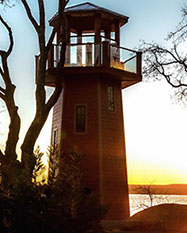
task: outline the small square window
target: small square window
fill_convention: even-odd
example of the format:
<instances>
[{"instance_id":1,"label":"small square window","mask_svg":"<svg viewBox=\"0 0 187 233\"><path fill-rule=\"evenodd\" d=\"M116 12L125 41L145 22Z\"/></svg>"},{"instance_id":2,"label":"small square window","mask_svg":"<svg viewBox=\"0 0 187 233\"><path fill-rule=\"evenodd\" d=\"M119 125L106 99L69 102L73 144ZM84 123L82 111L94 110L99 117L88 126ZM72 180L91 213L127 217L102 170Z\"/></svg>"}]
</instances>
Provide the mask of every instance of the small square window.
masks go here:
<instances>
[{"instance_id":1,"label":"small square window","mask_svg":"<svg viewBox=\"0 0 187 233\"><path fill-rule=\"evenodd\" d=\"M114 96L114 87L110 86L108 86L107 91L108 106L108 111L112 111L111 112L115 111L115 107Z\"/></svg>"},{"instance_id":2,"label":"small square window","mask_svg":"<svg viewBox=\"0 0 187 233\"><path fill-rule=\"evenodd\" d=\"M77 105L75 111L75 132L78 133L85 133L86 131L86 106L84 105Z\"/></svg>"}]
</instances>

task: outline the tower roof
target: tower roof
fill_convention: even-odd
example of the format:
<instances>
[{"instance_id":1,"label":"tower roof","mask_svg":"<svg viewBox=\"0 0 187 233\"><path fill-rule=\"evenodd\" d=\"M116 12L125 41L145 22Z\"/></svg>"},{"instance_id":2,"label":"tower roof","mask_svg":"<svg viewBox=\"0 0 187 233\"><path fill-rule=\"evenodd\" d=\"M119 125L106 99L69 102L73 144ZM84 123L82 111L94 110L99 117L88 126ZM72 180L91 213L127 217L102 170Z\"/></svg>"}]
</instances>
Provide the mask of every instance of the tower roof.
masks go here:
<instances>
[{"instance_id":1,"label":"tower roof","mask_svg":"<svg viewBox=\"0 0 187 233\"><path fill-rule=\"evenodd\" d=\"M97 13L100 13L103 18L106 18L112 20L118 20L121 24L121 26L128 22L128 19L129 17L119 14L115 12L102 7L96 5L88 2L84 2L86 3L83 3L65 8L65 11L64 11L67 16L82 16L86 14L88 16L92 16ZM58 16L58 13L56 14L55 14L49 22L52 27L53 25Z\"/></svg>"},{"instance_id":2,"label":"tower roof","mask_svg":"<svg viewBox=\"0 0 187 233\"><path fill-rule=\"evenodd\" d=\"M100 7L94 4L87 2L85 3L79 4L74 6L68 7L65 9L65 12L80 11L93 11L102 12L100 13L104 12L109 13L109 14L114 15L120 18L126 19L127 21L128 17L123 15L122 15L115 12L102 7Z\"/></svg>"},{"instance_id":3,"label":"tower roof","mask_svg":"<svg viewBox=\"0 0 187 233\"><path fill-rule=\"evenodd\" d=\"M65 11L68 12L68 11L81 10L97 10L101 8L91 3L87 2L85 3L83 3L69 7L67 7Z\"/></svg>"}]
</instances>

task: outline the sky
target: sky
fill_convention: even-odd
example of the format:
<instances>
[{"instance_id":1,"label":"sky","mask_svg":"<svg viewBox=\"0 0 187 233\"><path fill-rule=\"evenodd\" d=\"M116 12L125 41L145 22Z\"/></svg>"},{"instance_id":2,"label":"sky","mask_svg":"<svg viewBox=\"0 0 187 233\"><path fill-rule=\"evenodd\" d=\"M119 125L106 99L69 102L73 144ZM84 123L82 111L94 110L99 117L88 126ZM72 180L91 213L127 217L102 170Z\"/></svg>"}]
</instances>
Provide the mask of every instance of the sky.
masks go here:
<instances>
[{"instance_id":1,"label":"sky","mask_svg":"<svg viewBox=\"0 0 187 233\"><path fill-rule=\"evenodd\" d=\"M186 146L187 118L187 108L176 103L171 99L172 89L167 85L165 81L159 82L143 82L123 90L123 103L126 143L128 175L129 183L134 184L153 183L160 184L187 183L187 150ZM182 0L115 0L89 0L92 3L130 17L128 22L121 30L121 46L133 49L138 48L142 40L149 42L155 41L162 45L167 45L166 39L167 33L174 30L181 19L181 8L186 1ZM38 53L38 46L36 34L27 18L21 3L10 9L4 9L0 5L0 13L12 28L15 42L14 50L9 60L11 71L12 80L17 86L15 95L22 121L19 145L22 143L23 137L33 118L35 110L34 93L35 57ZM46 151L46 147L50 145L51 124L52 112L51 112L47 122L39 137L37 142L41 147L43 151ZM7 112L0 113L0 144L2 147L5 140L9 122ZM57 11L57 1L46 0L46 20L50 19ZM6 49L8 45L8 37L4 28L0 26L0 49ZM33 15L37 18L37 0L29 0ZM85 2L78 0L71 0L68 6ZM47 26L46 30L49 35L51 28ZM50 94L51 90L47 88L47 93ZM0 100L0 107L4 103Z\"/></svg>"}]
</instances>

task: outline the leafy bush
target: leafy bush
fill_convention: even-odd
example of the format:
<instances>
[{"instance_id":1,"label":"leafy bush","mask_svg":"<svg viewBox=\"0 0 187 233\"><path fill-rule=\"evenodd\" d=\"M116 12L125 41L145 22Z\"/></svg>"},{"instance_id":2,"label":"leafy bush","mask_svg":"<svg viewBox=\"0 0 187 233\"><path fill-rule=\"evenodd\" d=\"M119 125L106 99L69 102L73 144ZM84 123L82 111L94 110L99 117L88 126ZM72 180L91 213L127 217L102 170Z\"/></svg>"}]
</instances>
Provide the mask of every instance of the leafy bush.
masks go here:
<instances>
[{"instance_id":1,"label":"leafy bush","mask_svg":"<svg viewBox=\"0 0 187 233\"><path fill-rule=\"evenodd\" d=\"M8 190L1 188L0 191L0 232L21 233L90 233L88 232L97 233L102 231L99 223L104 217L106 213L106 208L101 205L98 197L90 192L88 193L84 185L84 178L81 167L81 156L72 153L63 161L62 170L58 177L50 178L48 183L44 183L34 182L36 179L31 182L23 175L18 176L17 182ZM41 159L41 155L37 157Z\"/></svg>"}]
</instances>

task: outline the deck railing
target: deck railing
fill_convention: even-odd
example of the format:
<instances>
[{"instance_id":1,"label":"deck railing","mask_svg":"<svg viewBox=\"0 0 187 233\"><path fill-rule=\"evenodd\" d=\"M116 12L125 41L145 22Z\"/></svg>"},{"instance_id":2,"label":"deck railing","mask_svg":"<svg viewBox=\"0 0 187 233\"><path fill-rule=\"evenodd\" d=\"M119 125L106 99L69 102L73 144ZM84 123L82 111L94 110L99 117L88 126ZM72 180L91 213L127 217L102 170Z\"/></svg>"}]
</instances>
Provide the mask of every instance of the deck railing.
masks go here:
<instances>
[{"instance_id":1,"label":"deck railing","mask_svg":"<svg viewBox=\"0 0 187 233\"><path fill-rule=\"evenodd\" d=\"M65 67L87 67L100 66L111 67L122 70L138 74L141 74L141 53L136 51L121 47L118 46L114 43L109 43L108 41L104 41L97 44L89 42L85 43L74 43L67 45L66 50L66 56ZM60 58L60 54L61 44L56 45L52 45L49 53L48 60L48 68L58 67L57 66Z\"/></svg>"}]
</instances>

